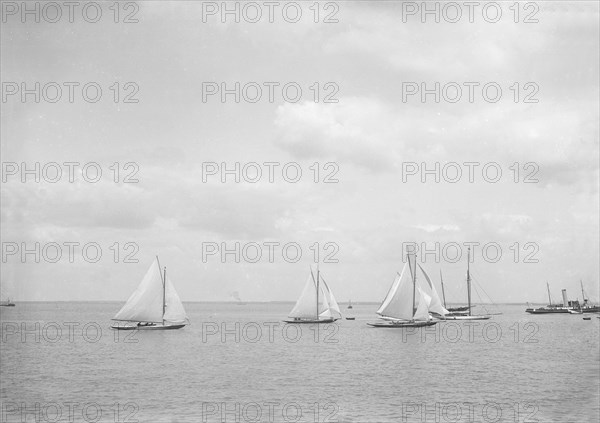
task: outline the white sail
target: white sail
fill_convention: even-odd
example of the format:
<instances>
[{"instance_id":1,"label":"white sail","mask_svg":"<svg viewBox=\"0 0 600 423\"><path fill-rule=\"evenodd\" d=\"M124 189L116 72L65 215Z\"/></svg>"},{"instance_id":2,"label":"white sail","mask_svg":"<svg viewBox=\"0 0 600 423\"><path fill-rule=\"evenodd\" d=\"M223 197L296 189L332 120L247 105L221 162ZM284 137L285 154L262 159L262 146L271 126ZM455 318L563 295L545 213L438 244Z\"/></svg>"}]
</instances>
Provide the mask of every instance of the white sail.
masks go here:
<instances>
[{"instance_id":1,"label":"white sail","mask_svg":"<svg viewBox=\"0 0 600 423\"><path fill-rule=\"evenodd\" d=\"M316 318L318 314L317 311L317 297L316 283L311 272L308 277L307 281L301 295L289 315L289 317L296 318Z\"/></svg>"},{"instance_id":2,"label":"white sail","mask_svg":"<svg viewBox=\"0 0 600 423\"><path fill-rule=\"evenodd\" d=\"M428 294L431 298L431 301L429 305L429 311L438 314L442 316L447 314L450 312L444 308L441 300L435 288L435 287L427 273L420 264L418 266L424 276L427 283L424 288L424 292Z\"/></svg>"},{"instance_id":3,"label":"white sail","mask_svg":"<svg viewBox=\"0 0 600 423\"><path fill-rule=\"evenodd\" d=\"M394 297L395 293L397 290L400 282L407 266L406 262L401 273L397 273L394 280L383 301L376 313L383 316L385 310L387 309L390 303Z\"/></svg>"},{"instance_id":4,"label":"white sail","mask_svg":"<svg viewBox=\"0 0 600 423\"><path fill-rule=\"evenodd\" d=\"M331 318L332 316L331 312L327 298L327 294L320 283L320 297L319 317L320 319L327 318Z\"/></svg>"},{"instance_id":5,"label":"white sail","mask_svg":"<svg viewBox=\"0 0 600 423\"><path fill-rule=\"evenodd\" d=\"M126 303L112 320L163 323L163 290L162 279L159 266L157 260L155 259L148 270L141 283L128 299Z\"/></svg>"},{"instance_id":6,"label":"white sail","mask_svg":"<svg viewBox=\"0 0 600 423\"><path fill-rule=\"evenodd\" d=\"M420 287L417 287L417 293L418 295L416 299L417 303L416 310L413 317L414 320L425 320L425 321L429 320L429 309L432 298L425 293Z\"/></svg>"},{"instance_id":7,"label":"white sail","mask_svg":"<svg viewBox=\"0 0 600 423\"><path fill-rule=\"evenodd\" d=\"M187 320L187 316L185 310L181 301L170 279L167 276L167 281L165 289L165 313L163 318L165 322L174 323L183 323Z\"/></svg>"},{"instance_id":8,"label":"white sail","mask_svg":"<svg viewBox=\"0 0 600 423\"><path fill-rule=\"evenodd\" d=\"M339 306L331 290L326 282L321 278L321 285L322 283L324 293L328 303L330 312L330 316L337 318L341 318L342 316Z\"/></svg>"},{"instance_id":9,"label":"white sail","mask_svg":"<svg viewBox=\"0 0 600 423\"><path fill-rule=\"evenodd\" d=\"M412 276L409 271L406 271L409 265L405 264L399 278L396 279L386 298L377 313L378 314L383 317L391 317L396 319L413 320L413 284Z\"/></svg>"},{"instance_id":10,"label":"white sail","mask_svg":"<svg viewBox=\"0 0 600 423\"><path fill-rule=\"evenodd\" d=\"M289 315L290 318L307 319L320 319L341 318L341 313L338 304L329 287L318 273L316 280L311 270L310 274L300 297Z\"/></svg>"}]
</instances>

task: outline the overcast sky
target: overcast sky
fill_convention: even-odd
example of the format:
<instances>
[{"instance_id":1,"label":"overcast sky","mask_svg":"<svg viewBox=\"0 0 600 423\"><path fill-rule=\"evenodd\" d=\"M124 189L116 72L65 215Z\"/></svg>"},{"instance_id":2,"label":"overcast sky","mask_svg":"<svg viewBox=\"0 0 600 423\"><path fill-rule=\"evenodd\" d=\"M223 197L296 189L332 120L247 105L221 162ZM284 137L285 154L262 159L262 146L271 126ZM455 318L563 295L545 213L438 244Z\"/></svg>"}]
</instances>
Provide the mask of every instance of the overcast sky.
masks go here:
<instances>
[{"instance_id":1,"label":"overcast sky","mask_svg":"<svg viewBox=\"0 0 600 423\"><path fill-rule=\"evenodd\" d=\"M103 3L103 18L95 24L84 21L76 9L74 21L20 23L20 15L2 15L2 93L14 86L78 81L73 104L67 100L67 87L57 103L11 95L2 104L2 159L3 163L97 162L104 173L99 183L86 182L77 170L73 184L65 174L57 183L22 181L10 174L2 185L2 242L33 247L34 243L97 242L104 254L96 264L84 261L78 247L72 264L65 246L61 261L35 263L33 256L7 255L2 266L2 296L22 300L126 300L158 253L183 301L230 300L234 290L246 301L297 300L313 258L312 245L331 242L340 247L334 256L339 262L319 264L338 301L381 301L402 265L402 243L492 243L500 244L504 256L496 263L487 262L478 246L474 250L473 275L494 302L546 302L546 281L556 301L564 287L572 298L581 298L580 278L591 297L598 300L599 259L598 3L590 2L540 4L535 23L517 23L506 5L499 23L486 22L478 8L471 24L465 16L457 23L420 23L420 15L403 17L400 2L338 2L339 10L321 5L319 20L334 12L337 23L316 23L306 2L299 23L287 23L276 8L272 24L265 15L259 23L222 23L219 15L203 16L199 2L138 2L137 23L114 23L110 3ZM304 255L298 263L286 263L278 246L271 264L266 247L259 263L222 262L218 255L202 258L203 243L298 242ZM218 175L202 179L203 162L249 163L279 162L272 184L265 173L259 183L221 183ZM403 175L407 163L479 162L471 184L466 173L456 183ZM462 260L450 263L427 256L423 266L438 284L443 270L448 300L465 301L466 246ZM263 97L256 103L210 96L203 102L203 81L263 85ZM446 85L452 81L463 87L463 97L457 103L403 95L409 82ZM139 183L113 183L112 163L120 163L120 180L132 171L122 165L135 161ZM80 87L94 81L104 90L101 100L92 104L82 99ZM287 162L296 162L304 170L299 183L286 182L280 172ZM280 86L293 81L302 88L302 98L295 103L283 100ZM495 103L484 101L480 87L491 81L502 88L502 98ZM498 183L485 182L480 169L491 161L504 172ZM312 163L320 163L320 180L337 167L336 183L313 183ZM138 264L122 263L126 241L138 244ZM137 84L136 103L122 103L127 81ZM471 104L465 82L479 82ZM265 82L279 82L271 103ZM119 263L114 263L110 246L120 242ZM120 102L113 102L113 83L120 83ZM322 101L337 86L336 104ZM514 243L520 243L519 263L514 263ZM522 182L535 169L537 183ZM315 81L320 84L319 102L313 98ZM520 168L518 184L511 166L516 162ZM514 83L519 82L519 102L514 99ZM523 263L530 252L539 263ZM524 103L527 93L538 103ZM533 11L521 10L520 21ZM120 19L132 11L121 10Z\"/></svg>"}]
</instances>

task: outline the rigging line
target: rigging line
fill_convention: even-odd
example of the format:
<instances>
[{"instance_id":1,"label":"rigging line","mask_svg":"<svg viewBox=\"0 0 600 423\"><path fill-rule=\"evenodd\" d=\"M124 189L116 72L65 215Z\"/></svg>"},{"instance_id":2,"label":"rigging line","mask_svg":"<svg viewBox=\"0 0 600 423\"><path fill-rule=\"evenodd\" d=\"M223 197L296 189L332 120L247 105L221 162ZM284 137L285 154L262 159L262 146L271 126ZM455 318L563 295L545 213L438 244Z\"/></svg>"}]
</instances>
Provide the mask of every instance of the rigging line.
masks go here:
<instances>
[{"instance_id":1,"label":"rigging line","mask_svg":"<svg viewBox=\"0 0 600 423\"><path fill-rule=\"evenodd\" d=\"M478 279L475 279L476 283L483 292L487 297L490 303L495 306L497 307L497 305L492 299L489 295L477 280Z\"/></svg>"},{"instance_id":2,"label":"rigging line","mask_svg":"<svg viewBox=\"0 0 600 423\"><path fill-rule=\"evenodd\" d=\"M483 304L483 300L480 295L476 285L473 285L473 289L474 288L476 293L479 298L480 302L480 306L485 310L486 314L489 314L489 311L486 306L484 302Z\"/></svg>"}]
</instances>

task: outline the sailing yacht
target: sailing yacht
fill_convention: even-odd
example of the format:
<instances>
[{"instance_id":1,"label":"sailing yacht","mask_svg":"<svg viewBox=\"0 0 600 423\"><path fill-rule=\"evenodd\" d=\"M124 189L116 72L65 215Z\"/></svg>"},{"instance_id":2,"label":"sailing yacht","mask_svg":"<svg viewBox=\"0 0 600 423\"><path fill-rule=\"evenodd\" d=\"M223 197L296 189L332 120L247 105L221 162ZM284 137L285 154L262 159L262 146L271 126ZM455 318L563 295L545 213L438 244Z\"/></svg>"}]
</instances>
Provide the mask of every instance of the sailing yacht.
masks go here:
<instances>
[{"instance_id":1,"label":"sailing yacht","mask_svg":"<svg viewBox=\"0 0 600 423\"><path fill-rule=\"evenodd\" d=\"M13 307L15 306L15 303L10 300L12 299L8 298L5 300L1 300L0 302L0 306Z\"/></svg>"},{"instance_id":2,"label":"sailing yacht","mask_svg":"<svg viewBox=\"0 0 600 423\"><path fill-rule=\"evenodd\" d=\"M468 249L467 269L467 273L466 277L467 281L467 294L468 300L467 313L462 312L454 313L450 313L445 316L445 320L486 320L492 317L489 315L473 315L471 309L472 308L471 301L471 288L470 265L470 246Z\"/></svg>"},{"instance_id":3,"label":"sailing yacht","mask_svg":"<svg viewBox=\"0 0 600 423\"><path fill-rule=\"evenodd\" d=\"M401 272L397 274L393 284L376 313L383 322L366 323L371 326L391 328L400 327L418 327L435 325L438 321L431 318L430 311L443 319L448 312L442 305L434 286L426 271L416 262L416 254L410 250L407 255L408 259ZM417 274L421 275L418 285L417 280Z\"/></svg>"},{"instance_id":4,"label":"sailing yacht","mask_svg":"<svg viewBox=\"0 0 600 423\"><path fill-rule=\"evenodd\" d=\"M445 296L445 292L443 280L442 272L440 269L440 281L441 285L443 302L444 307L448 311L450 315L467 315L470 308L470 307L466 306L452 307L453 308L447 307Z\"/></svg>"},{"instance_id":5,"label":"sailing yacht","mask_svg":"<svg viewBox=\"0 0 600 423\"><path fill-rule=\"evenodd\" d=\"M166 268L161 272L160 264L157 256L149 268L140 284L121 309L112 320L117 321L111 327L118 330L157 330L180 329L189 323L187 316L181 301L172 283L166 274Z\"/></svg>"},{"instance_id":6,"label":"sailing yacht","mask_svg":"<svg viewBox=\"0 0 600 423\"><path fill-rule=\"evenodd\" d=\"M318 269L316 280L311 268L311 270L303 291L289 315L289 319L283 321L287 323L332 323L342 317L339 306L331 290L328 285L322 277Z\"/></svg>"}]
</instances>

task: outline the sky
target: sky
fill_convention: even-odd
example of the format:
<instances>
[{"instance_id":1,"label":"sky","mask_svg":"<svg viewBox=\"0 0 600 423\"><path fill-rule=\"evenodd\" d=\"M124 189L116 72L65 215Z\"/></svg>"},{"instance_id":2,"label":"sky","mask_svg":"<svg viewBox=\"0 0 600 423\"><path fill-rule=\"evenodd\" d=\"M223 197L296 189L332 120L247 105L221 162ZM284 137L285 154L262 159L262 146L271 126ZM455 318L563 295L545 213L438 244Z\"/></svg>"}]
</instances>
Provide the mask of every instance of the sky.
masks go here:
<instances>
[{"instance_id":1,"label":"sky","mask_svg":"<svg viewBox=\"0 0 600 423\"><path fill-rule=\"evenodd\" d=\"M538 2L539 10L520 5L518 19L505 2L499 20L477 8L470 23L466 6L456 24L449 8L437 23L432 15L411 14L413 2L320 2L318 15L303 2L301 19L294 23L294 8L281 1L269 23L267 6L257 1L262 17L254 24L255 11L239 2L240 23L231 15L221 15L221 2L142 1L120 9L117 24L111 2L99 2L103 13L95 24L93 10L75 10L70 23L66 7L57 23L55 10L40 10L40 23L3 2L1 39L2 109L1 124L2 182L1 197L2 249L1 294L17 301L125 301L158 254L183 301L229 301L237 294L243 301L296 301L311 267L318 267L340 302L381 301L404 262L407 242L441 253L417 257L438 287L441 271L449 302L466 302L467 244L474 245L470 269L482 298L474 294L475 301L547 303L546 282L557 302L564 287L572 299L581 298L580 280L590 298L599 299L599 11L597 2ZM232 249L240 243L239 264L232 253L221 257L222 247ZM239 82L239 96L211 94L215 88L234 91ZM21 95L22 88L34 90L38 81L40 101L32 94ZM221 170L234 169L238 162L239 180ZM303 253L295 262L295 249L282 250L291 243ZM22 254L23 247L34 251L38 242L40 254ZM437 169L439 181L422 169ZM40 163L39 182L35 182L35 163ZM67 162L75 163L71 182ZM94 103L96 85L103 93ZM73 88L73 102L69 101L69 82ZM263 96L253 103L259 86ZM93 183L98 167L103 175ZM93 263L98 247L103 255ZM255 262L257 244L262 256ZM496 102L496 87L503 91ZM462 96L454 102L459 86Z\"/></svg>"}]
</instances>

